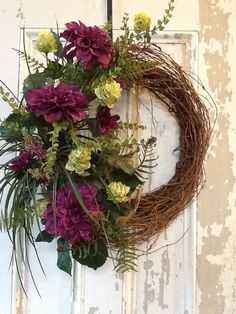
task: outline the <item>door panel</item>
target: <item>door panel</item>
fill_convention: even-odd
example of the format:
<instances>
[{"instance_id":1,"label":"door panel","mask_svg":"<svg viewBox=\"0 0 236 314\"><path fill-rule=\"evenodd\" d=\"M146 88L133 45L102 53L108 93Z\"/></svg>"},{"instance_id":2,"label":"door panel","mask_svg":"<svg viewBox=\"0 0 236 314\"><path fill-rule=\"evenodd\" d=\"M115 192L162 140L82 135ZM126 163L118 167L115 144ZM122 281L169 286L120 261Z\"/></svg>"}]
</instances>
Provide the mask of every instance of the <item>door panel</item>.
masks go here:
<instances>
[{"instance_id":1,"label":"door panel","mask_svg":"<svg viewBox=\"0 0 236 314\"><path fill-rule=\"evenodd\" d=\"M157 251L150 255L144 255L138 259L139 272L133 274L134 290L135 290L132 302L133 309L130 313L140 314L159 313L193 313L194 303L193 297L194 293L194 262L195 250L194 245L195 223L195 204L192 204L179 216L159 238L151 251ZM142 93L139 97L138 105L139 119L140 123L146 126L146 129L140 137L151 135L157 137L157 143L158 165L146 184L146 191L152 190L168 182L175 172L175 165L178 160L179 132L179 127L174 117L170 115L162 104L147 93ZM194 71L196 63L196 47L197 33L185 34L179 34L168 32L161 34L154 40L161 48L172 56L184 69ZM142 246L144 252L152 244L152 240L147 243Z\"/></svg>"},{"instance_id":2,"label":"door panel","mask_svg":"<svg viewBox=\"0 0 236 314\"><path fill-rule=\"evenodd\" d=\"M101 314L110 313L154 313L158 311L172 314L176 307L181 314L185 310L192 311L193 275L194 268L193 259L194 250L192 242L194 231L193 213L194 205L181 215L160 238L153 250L164 247L151 255L144 254L138 261L138 272L124 276L114 273L112 263L109 262L97 272L77 264L74 271L74 282L68 276L56 269L56 245L38 244L39 254L46 272L46 279L40 270L33 249L29 245L29 259L35 275L35 280L42 295L42 301L38 296L28 270L26 272L25 284L29 295L29 299L35 302L29 302L25 299L26 313L39 313L43 310L47 313L53 308L55 313L69 313L70 309L75 313L89 313L94 310ZM168 182L175 172L175 165L178 159L179 129L177 122L166 110L164 106L147 93L141 93L138 98L131 92L129 96L125 96L116 106L118 112L123 107L122 118L129 116L129 121L138 122L146 126L146 130L139 135L146 138L151 135L157 137L157 146L158 164L146 185L146 191L154 189ZM197 34L178 34L167 32L158 37L155 41L163 49L172 55L174 59L186 69L194 71L193 65L197 61L193 59ZM28 51L32 57L41 57L34 49L34 42L37 37L38 29L26 29ZM150 244L143 244L144 252ZM172 303L169 302L169 295L172 295ZM60 294L62 286L64 292ZM181 239L175 244L176 239Z\"/></svg>"}]
</instances>

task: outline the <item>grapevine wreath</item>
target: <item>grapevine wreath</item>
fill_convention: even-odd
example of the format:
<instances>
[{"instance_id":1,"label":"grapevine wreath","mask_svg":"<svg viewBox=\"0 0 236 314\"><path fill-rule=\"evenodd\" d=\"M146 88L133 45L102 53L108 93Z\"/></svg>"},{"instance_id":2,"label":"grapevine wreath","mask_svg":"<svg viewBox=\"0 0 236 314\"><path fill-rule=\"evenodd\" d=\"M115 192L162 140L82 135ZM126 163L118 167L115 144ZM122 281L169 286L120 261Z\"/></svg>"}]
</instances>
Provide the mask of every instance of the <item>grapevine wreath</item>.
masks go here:
<instances>
[{"instance_id":1,"label":"grapevine wreath","mask_svg":"<svg viewBox=\"0 0 236 314\"><path fill-rule=\"evenodd\" d=\"M123 16L122 34L113 43L109 31L109 24L104 27L88 26L79 21L67 23L64 31L44 31L40 33L34 46L45 58L45 62L41 63L27 54L25 50L16 52L26 61L29 73L23 84L23 96L19 100L3 83L0 90L3 100L11 106L13 112L1 122L0 133L2 144L0 154L9 156L1 166L4 175L0 182L0 193L5 194L1 217L1 229L8 231L15 252L17 235L23 232L37 252L36 242L57 240L58 267L71 275L72 259L95 269L103 265L107 258L112 258L117 271L135 270L135 261L139 253L138 245L160 234L194 198L202 184L203 174L203 163L209 141L210 125L207 108L192 85L191 78L171 57L150 41L152 36L162 30L170 18L173 7L171 0L163 20L158 21L157 25L151 28L151 18L142 12L134 17L134 30L128 28L128 15ZM145 127L136 123L122 122L119 115L111 113L121 95L130 91L147 91L155 98L161 101L178 123L180 128L179 144L179 157L174 175L167 184L146 194L142 192L142 186L155 165L157 156L155 152L156 138L136 139L137 132L141 133ZM32 231L35 224L39 230L36 237Z\"/></svg>"}]
</instances>

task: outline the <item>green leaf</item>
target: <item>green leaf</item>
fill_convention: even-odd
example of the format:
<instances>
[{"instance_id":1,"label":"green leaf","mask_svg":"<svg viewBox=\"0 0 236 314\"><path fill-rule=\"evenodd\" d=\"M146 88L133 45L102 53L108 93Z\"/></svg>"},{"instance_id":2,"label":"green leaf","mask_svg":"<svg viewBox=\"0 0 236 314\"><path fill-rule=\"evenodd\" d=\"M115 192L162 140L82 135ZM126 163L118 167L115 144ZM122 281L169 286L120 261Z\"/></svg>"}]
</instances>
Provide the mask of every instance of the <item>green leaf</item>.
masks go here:
<instances>
[{"instance_id":1,"label":"green leaf","mask_svg":"<svg viewBox=\"0 0 236 314\"><path fill-rule=\"evenodd\" d=\"M67 170L65 168L64 171L72 189L73 193L77 200L80 205L84 211L88 216L90 219L96 223L96 221L91 214L87 208L84 202L83 198L80 193L80 192L77 187L74 181Z\"/></svg>"},{"instance_id":2,"label":"green leaf","mask_svg":"<svg viewBox=\"0 0 236 314\"><path fill-rule=\"evenodd\" d=\"M116 222L119 217L123 215L121 212L121 210L112 202L107 199L107 195L105 191L102 195L102 200L101 202L105 209L105 210L108 214L109 221L116 225Z\"/></svg>"},{"instance_id":3,"label":"green leaf","mask_svg":"<svg viewBox=\"0 0 236 314\"><path fill-rule=\"evenodd\" d=\"M44 86L46 82L46 78L44 74L45 73L34 73L36 74L31 74L24 80L23 89L24 94L25 94L32 89L37 88Z\"/></svg>"},{"instance_id":4,"label":"green leaf","mask_svg":"<svg viewBox=\"0 0 236 314\"><path fill-rule=\"evenodd\" d=\"M54 237L45 230L44 230L40 232L37 237L35 241L36 242L48 242L48 243L53 241Z\"/></svg>"},{"instance_id":5,"label":"green leaf","mask_svg":"<svg viewBox=\"0 0 236 314\"><path fill-rule=\"evenodd\" d=\"M43 74L47 77L53 79L53 83L55 79L59 79L62 74L63 68L63 66L57 62L56 62L49 60L48 63L48 65Z\"/></svg>"},{"instance_id":6,"label":"green leaf","mask_svg":"<svg viewBox=\"0 0 236 314\"><path fill-rule=\"evenodd\" d=\"M52 85L54 81L46 74L48 73L41 72L43 73L36 72L38 73L31 74L24 80L23 89L23 90L25 96L31 89L39 88L45 86L47 82L47 85Z\"/></svg>"},{"instance_id":7,"label":"green leaf","mask_svg":"<svg viewBox=\"0 0 236 314\"><path fill-rule=\"evenodd\" d=\"M57 247L58 252L58 256L57 263L58 268L64 271L70 275L71 275L72 266L72 262L70 254L70 247L69 243L62 238L59 238L57 241L58 249Z\"/></svg>"},{"instance_id":8,"label":"green leaf","mask_svg":"<svg viewBox=\"0 0 236 314\"><path fill-rule=\"evenodd\" d=\"M1 123L0 128L0 136L4 139L9 142L15 142L23 140L23 136L21 131L23 127L33 132L34 130L31 126L31 122L29 116L22 115L20 112L16 112L11 114Z\"/></svg>"},{"instance_id":9,"label":"green leaf","mask_svg":"<svg viewBox=\"0 0 236 314\"><path fill-rule=\"evenodd\" d=\"M107 160L110 165L115 167L118 168L122 169L125 173L130 174L132 174L134 170L133 163L132 159L130 157L114 156L109 156Z\"/></svg>"},{"instance_id":10,"label":"green leaf","mask_svg":"<svg viewBox=\"0 0 236 314\"><path fill-rule=\"evenodd\" d=\"M32 128L31 127L31 121L29 116L27 115L28 116L23 115L19 112L15 113L13 113L8 116L5 121L5 122L9 124L10 123L14 123L18 125L20 129L24 127L28 129Z\"/></svg>"},{"instance_id":11,"label":"green leaf","mask_svg":"<svg viewBox=\"0 0 236 314\"><path fill-rule=\"evenodd\" d=\"M77 253L75 249L73 253L72 254L73 258L81 264L89 267L94 269L95 270L100 267L104 264L108 256L108 252L107 248L106 243L103 239L98 239L95 243L91 245L90 254L85 258L79 258L79 257Z\"/></svg>"},{"instance_id":12,"label":"green leaf","mask_svg":"<svg viewBox=\"0 0 236 314\"><path fill-rule=\"evenodd\" d=\"M141 186L144 182L139 179L135 174L130 175L121 170L118 170L114 172L114 181L120 181L124 184L130 187L130 191L131 193L135 191L136 187L141 184Z\"/></svg>"},{"instance_id":13,"label":"green leaf","mask_svg":"<svg viewBox=\"0 0 236 314\"><path fill-rule=\"evenodd\" d=\"M63 53L63 46L60 40L60 39L59 35L55 32L52 31L52 33L55 39L57 46L57 50L58 51L54 52L54 55L58 57L58 58L62 57Z\"/></svg>"}]
</instances>

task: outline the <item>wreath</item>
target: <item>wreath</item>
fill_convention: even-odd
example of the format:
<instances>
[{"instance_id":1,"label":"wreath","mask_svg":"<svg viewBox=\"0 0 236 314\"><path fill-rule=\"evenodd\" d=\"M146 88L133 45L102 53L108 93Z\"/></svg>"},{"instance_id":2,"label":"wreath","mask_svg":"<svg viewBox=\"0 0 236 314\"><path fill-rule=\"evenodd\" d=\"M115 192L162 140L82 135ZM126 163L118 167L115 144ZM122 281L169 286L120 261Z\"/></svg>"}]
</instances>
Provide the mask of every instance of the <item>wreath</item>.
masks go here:
<instances>
[{"instance_id":1,"label":"wreath","mask_svg":"<svg viewBox=\"0 0 236 314\"><path fill-rule=\"evenodd\" d=\"M199 191L203 177L203 163L209 141L210 131L210 123L207 109L193 86L191 78L171 57L150 41L152 36L165 27L174 8L171 1L164 17L151 29L151 18L142 12L134 17L134 31L128 28L128 15L124 16L122 26L123 34L112 43L109 25L103 27L87 26L81 22L67 22L64 32L42 31L39 35L34 47L45 56L45 62L41 63L28 55L26 51L16 51L25 61L30 73L23 83L23 97L19 100L3 83L0 92L3 99L12 109L12 113L0 124L0 137L3 142L0 154L4 156L10 153L10 157L0 166L4 171L4 176L0 181L0 193L6 195L1 217L1 229L6 230L11 238L15 251L17 234L23 230L25 235L36 250L36 242L57 240L58 267L71 275L72 258L82 264L95 269L103 265L107 258L112 258L116 271L124 271L136 268L135 260L139 254L137 245L159 235L190 202ZM180 154L175 173L168 183L149 193L143 193L142 188L149 174L156 165L156 138L138 139L136 135L146 127L135 123L122 122L119 115L112 113L114 106L122 106L116 103L120 96L131 89L137 91L147 90L157 99L161 101L177 121L180 127L179 146ZM37 237L32 230L35 224L39 230Z\"/></svg>"}]
</instances>

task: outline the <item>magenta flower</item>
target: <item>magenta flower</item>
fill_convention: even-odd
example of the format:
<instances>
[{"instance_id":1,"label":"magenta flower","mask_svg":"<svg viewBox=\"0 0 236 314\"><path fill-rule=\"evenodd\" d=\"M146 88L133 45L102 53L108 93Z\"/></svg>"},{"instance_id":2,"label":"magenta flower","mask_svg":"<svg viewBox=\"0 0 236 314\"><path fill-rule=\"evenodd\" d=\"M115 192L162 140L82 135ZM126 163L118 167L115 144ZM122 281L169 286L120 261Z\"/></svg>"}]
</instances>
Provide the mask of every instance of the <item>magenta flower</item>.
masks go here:
<instances>
[{"instance_id":1,"label":"magenta flower","mask_svg":"<svg viewBox=\"0 0 236 314\"><path fill-rule=\"evenodd\" d=\"M34 156L31 152L27 151L23 151L16 159L12 161L13 162L9 165L9 169L14 172L20 172L26 170L31 162Z\"/></svg>"},{"instance_id":2,"label":"magenta flower","mask_svg":"<svg viewBox=\"0 0 236 314\"><path fill-rule=\"evenodd\" d=\"M121 77L117 76L115 79L116 82L120 84L120 86L122 89L126 89L127 87L126 83Z\"/></svg>"},{"instance_id":3,"label":"magenta flower","mask_svg":"<svg viewBox=\"0 0 236 314\"><path fill-rule=\"evenodd\" d=\"M46 151L44 150L41 142L33 142L32 144L27 146L26 149L26 151L30 153L34 156L37 156L42 162L46 157Z\"/></svg>"},{"instance_id":4,"label":"magenta flower","mask_svg":"<svg viewBox=\"0 0 236 314\"><path fill-rule=\"evenodd\" d=\"M87 114L87 101L84 95L76 86L72 85L65 85L64 83L60 83L57 87L49 86L30 90L26 97L27 105L28 110L33 112L37 118L38 117L43 116L45 120L49 123L54 123L66 118L71 118L78 121L86 118Z\"/></svg>"},{"instance_id":5,"label":"magenta flower","mask_svg":"<svg viewBox=\"0 0 236 314\"><path fill-rule=\"evenodd\" d=\"M72 244L76 244L79 240L90 241L94 238L94 232L92 223L90 219L82 208L79 204L73 192L69 183L67 182L64 187L57 190L56 197L56 217L54 217L53 207L52 192L50 195L50 202L46 209L44 216L46 220L45 230L49 233L56 237L60 236ZM90 213L95 216L101 213L101 209L96 203L95 199L97 192L96 186L78 183L76 185L84 201L84 203Z\"/></svg>"},{"instance_id":6,"label":"magenta flower","mask_svg":"<svg viewBox=\"0 0 236 314\"><path fill-rule=\"evenodd\" d=\"M112 129L114 129L113 130L118 128L118 121L120 118L120 116L118 115L111 115L110 110L108 107L104 106L100 106L98 109L97 114L97 118L99 125L99 129L101 133L106 134Z\"/></svg>"},{"instance_id":7,"label":"magenta flower","mask_svg":"<svg viewBox=\"0 0 236 314\"><path fill-rule=\"evenodd\" d=\"M30 165L30 164L34 157L36 157L40 160L42 161L45 160L46 156L46 151L43 149L42 144L43 143L37 142L36 141L31 144L25 147L25 148L15 160L13 160L9 167L10 170L16 172L20 172L26 170Z\"/></svg>"},{"instance_id":8,"label":"magenta flower","mask_svg":"<svg viewBox=\"0 0 236 314\"><path fill-rule=\"evenodd\" d=\"M96 26L92 27L86 27L83 23L79 22L79 24L75 22L65 23L67 29L61 35L61 37L65 38L68 42L64 49L63 54L67 60L71 60L75 57L80 61L84 63L86 69L91 69L94 63L98 63L105 68L107 68L111 62L113 57L114 52L111 39L106 31Z\"/></svg>"}]
</instances>

